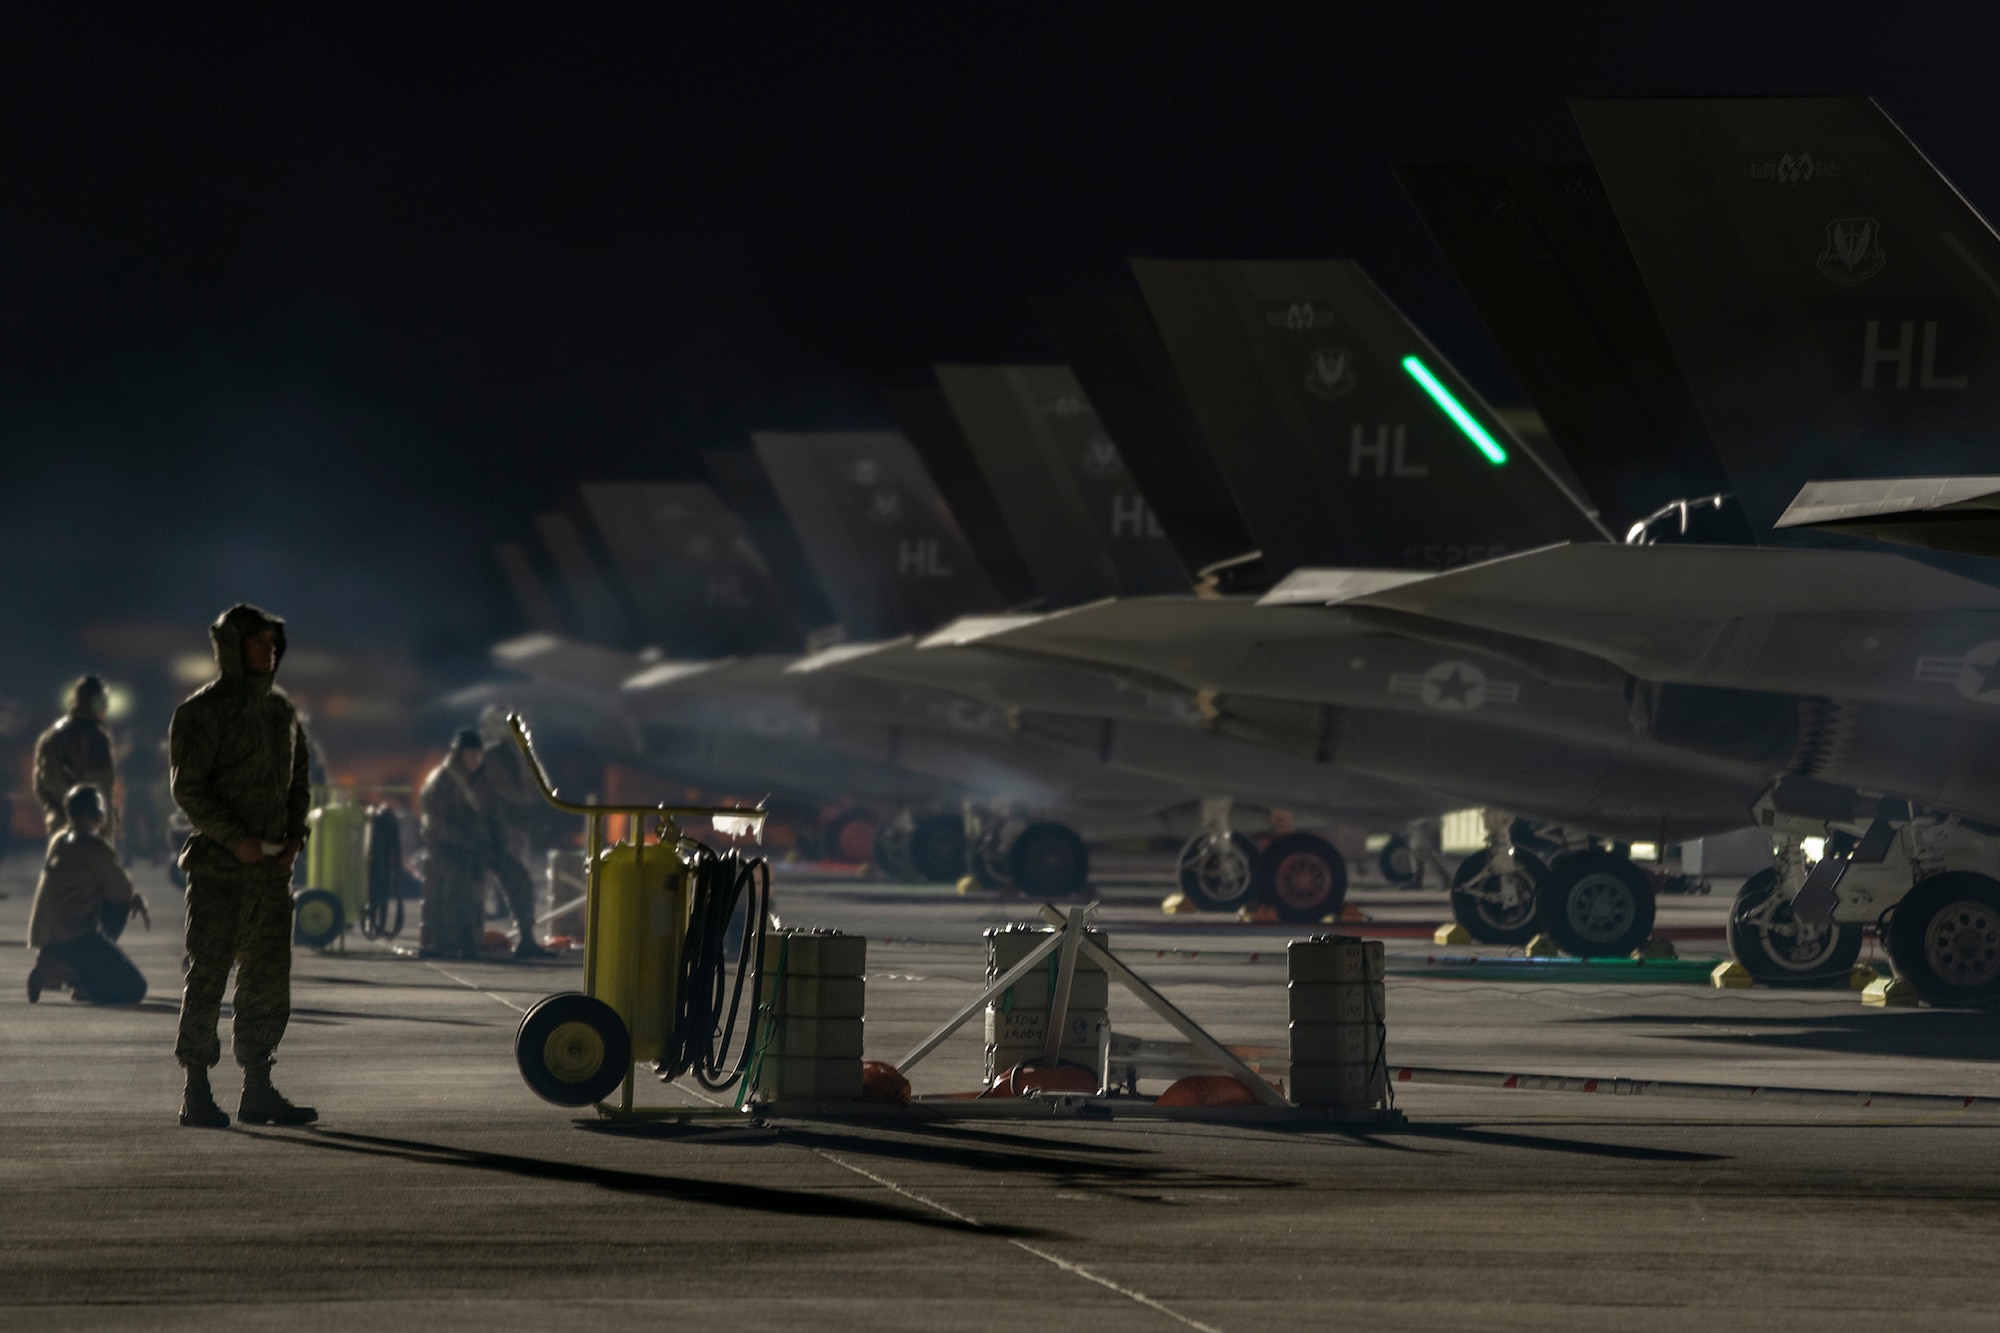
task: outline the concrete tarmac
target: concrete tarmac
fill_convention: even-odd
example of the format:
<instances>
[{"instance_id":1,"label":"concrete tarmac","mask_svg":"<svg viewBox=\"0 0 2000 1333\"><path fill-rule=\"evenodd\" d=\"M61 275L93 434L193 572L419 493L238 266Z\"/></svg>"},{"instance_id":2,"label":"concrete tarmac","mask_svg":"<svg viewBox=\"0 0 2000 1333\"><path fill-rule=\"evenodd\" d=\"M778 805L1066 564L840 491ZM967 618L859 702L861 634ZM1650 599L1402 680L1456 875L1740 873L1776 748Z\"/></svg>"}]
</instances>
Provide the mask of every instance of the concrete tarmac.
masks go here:
<instances>
[{"instance_id":1,"label":"concrete tarmac","mask_svg":"<svg viewBox=\"0 0 2000 1333\"><path fill-rule=\"evenodd\" d=\"M138 1008L99 1010L58 995L27 1005L25 925L34 861L0 865L0 1324L9 1329L892 1328L1721 1328L1990 1327L2000 1323L2000 1116L1545 1094L1406 1084L1397 1091L1409 1128L1374 1134L1138 1122L986 1123L898 1129L838 1125L606 1127L535 1099L515 1072L511 1039L521 1012L544 994L578 987L579 967L417 962L350 937L348 954L297 953L294 1021L277 1070L279 1086L323 1115L313 1130L181 1130L173 1042L179 983L178 899L158 870L141 871L156 923L126 936L155 993ZM1982 1013L1865 1009L1851 992L1716 991L1701 985L1426 978L1427 939L1392 939L1391 1062L1477 1069L2000 1096L2000 1023ZM777 900L786 924L834 924L870 935L869 1056L895 1060L980 986L985 925L1032 917L1035 904L963 898L943 889L784 875ZM1112 886L1103 916L1118 953L1225 1041L1283 1042L1283 928L1160 916L1157 888ZM983 1055L975 1022L912 1073L919 1092L974 1087ZM1376 921L1437 921L1442 897L1367 890L1354 895ZM1719 925L1729 898L1665 900L1662 921ZM1113 996L1119 1030L1168 1036L1137 1003ZM646 1100L696 1102L692 1092L647 1081ZM217 1092L233 1110L235 1077L225 1064Z\"/></svg>"}]
</instances>

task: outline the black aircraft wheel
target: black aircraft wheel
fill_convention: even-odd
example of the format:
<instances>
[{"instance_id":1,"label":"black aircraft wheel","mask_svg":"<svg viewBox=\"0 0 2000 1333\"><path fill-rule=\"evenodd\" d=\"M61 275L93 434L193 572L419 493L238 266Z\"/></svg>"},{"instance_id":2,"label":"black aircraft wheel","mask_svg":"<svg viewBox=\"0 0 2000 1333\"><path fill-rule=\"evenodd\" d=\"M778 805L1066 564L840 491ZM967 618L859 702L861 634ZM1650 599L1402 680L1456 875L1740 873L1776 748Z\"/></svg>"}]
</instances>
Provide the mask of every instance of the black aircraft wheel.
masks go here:
<instances>
[{"instance_id":1,"label":"black aircraft wheel","mask_svg":"<svg viewBox=\"0 0 2000 1333\"><path fill-rule=\"evenodd\" d=\"M1538 886L1536 894L1538 926L1565 952L1581 958L1627 955L1646 941L1654 924L1656 903L1651 881L1628 859L1603 850L1584 850L1559 857Z\"/></svg>"},{"instance_id":2,"label":"black aircraft wheel","mask_svg":"<svg viewBox=\"0 0 2000 1333\"><path fill-rule=\"evenodd\" d=\"M967 872L967 842L962 815L940 813L927 816L917 821L909 836L909 859L916 874L931 882L954 883Z\"/></svg>"},{"instance_id":3,"label":"black aircraft wheel","mask_svg":"<svg viewBox=\"0 0 2000 1333\"><path fill-rule=\"evenodd\" d=\"M1402 888L1412 887L1420 883L1421 867L1407 836L1396 833L1380 850L1377 863L1381 875L1392 886Z\"/></svg>"},{"instance_id":4,"label":"black aircraft wheel","mask_svg":"<svg viewBox=\"0 0 2000 1333\"><path fill-rule=\"evenodd\" d=\"M900 880L910 879L914 872L911 856L911 830L895 820L877 826L871 855L875 865L884 875Z\"/></svg>"},{"instance_id":5,"label":"black aircraft wheel","mask_svg":"<svg viewBox=\"0 0 2000 1333\"><path fill-rule=\"evenodd\" d=\"M579 1107L602 1101L620 1086L632 1068L631 1042L625 1023L606 1002L578 993L564 993L548 997L527 1012L516 1033L516 1060L524 1079L535 1094L558 1106Z\"/></svg>"},{"instance_id":6,"label":"black aircraft wheel","mask_svg":"<svg viewBox=\"0 0 2000 1333\"><path fill-rule=\"evenodd\" d=\"M1086 891L1089 871L1089 853L1081 837L1068 826L1052 822L1031 824L1014 841L1007 854L1007 865L1013 884L1024 892L1039 897L1071 897Z\"/></svg>"},{"instance_id":7,"label":"black aircraft wheel","mask_svg":"<svg viewBox=\"0 0 2000 1333\"><path fill-rule=\"evenodd\" d=\"M308 888L295 895L295 943L304 947L323 948L335 941L342 933L346 924L343 904L337 895L322 888Z\"/></svg>"},{"instance_id":8,"label":"black aircraft wheel","mask_svg":"<svg viewBox=\"0 0 2000 1333\"><path fill-rule=\"evenodd\" d=\"M1515 869L1507 874L1486 873L1491 854L1486 848L1467 856L1454 873L1451 894L1452 917L1478 942L1493 945L1524 945L1536 932L1536 899L1538 887L1549 873L1546 864L1535 855L1515 847L1513 854Z\"/></svg>"},{"instance_id":9,"label":"black aircraft wheel","mask_svg":"<svg viewBox=\"0 0 2000 1333\"><path fill-rule=\"evenodd\" d=\"M1897 973L1911 981L1921 996L1937 1004L1989 1004L2000 998L2000 883L1973 872L1950 872L1921 881L1896 905L1890 920L1887 945Z\"/></svg>"},{"instance_id":10,"label":"black aircraft wheel","mask_svg":"<svg viewBox=\"0 0 2000 1333\"><path fill-rule=\"evenodd\" d=\"M1180 890L1203 911L1231 912L1250 899L1254 888L1254 870L1258 853L1257 847L1247 836L1233 832L1224 837L1205 832L1197 834L1184 845L1179 855L1178 874Z\"/></svg>"},{"instance_id":11,"label":"black aircraft wheel","mask_svg":"<svg viewBox=\"0 0 2000 1333\"><path fill-rule=\"evenodd\" d=\"M1326 916L1340 914L1347 886L1346 864L1337 849L1325 839L1312 833L1296 832L1273 838L1258 856L1255 869L1255 886L1258 899L1272 906L1281 920L1289 922L1315 922Z\"/></svg>"},{"instance_id":12,"label":"black aircraft wheel","mask_svg":"<svg viewBox=\"0 0 2000 1333\"><path fill-rule=\"evenodd\" d=\"M1727 923L1727 940L1732 957L1749 971L1758 983L1775 987L1801 987L1843 984L1858 958L1863 941L1863 929L1859 924L1809 923L1796 920L1789 903L1778 903L1766 913L1764 909L1775 893L1776 874L1768 868L1750 877L1738 892Z\"/></svg>"}]
</instances>

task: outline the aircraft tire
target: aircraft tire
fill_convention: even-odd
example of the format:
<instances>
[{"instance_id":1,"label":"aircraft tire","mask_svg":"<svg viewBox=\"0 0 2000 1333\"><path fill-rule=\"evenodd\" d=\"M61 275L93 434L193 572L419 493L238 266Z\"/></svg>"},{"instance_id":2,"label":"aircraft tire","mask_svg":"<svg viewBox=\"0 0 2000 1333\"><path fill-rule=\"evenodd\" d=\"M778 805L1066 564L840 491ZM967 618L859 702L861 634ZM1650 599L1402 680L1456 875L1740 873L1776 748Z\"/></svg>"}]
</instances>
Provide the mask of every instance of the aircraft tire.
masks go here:
<instances>
[{"instance_id":1,"label":"aircraft tire","mask_svg":"<svg viewBox=\"0 0 2000 1333\"><path fill-rule=\"evenodd\" d=\"M1776 872L1767 868L1746 880L1733 903L1726 929L1730 954L1761 986L1798 988L1844 985L1863 945L1863 928L1857 924L1847 925L1800 923L1793 918L1789 904L1779 906L1769 927L1743 919L1764 903L1775 890Z\"/></svg>"},{"instance_id":2,"label":"aircraft tire","mask_svg":"<svg viewBox=\"0 0 2000 1333\"><path fill-rule=\"evenodd\" d=\"M1981 874L1960 871L1936 875L1919 883L1896 905L1889 921L1888 948L1897 974L1909 980L1925 1000L1944 1005L1988 1005L2000 1000L2000 884Z\"/></svg>"},{"instance_id":3,"label":"aircraft tire","mask_svg":"<svg viewBox=\"0 0 2000 1333\"><path fill-rule=\"evenodd\" d=\"M1511 907L1484 894L1478 882L1491 853L1484 848L1466 857L1454 873L1451 894L1453 919L1465 928L1475 941L1491 945L1517 945L1527 943L1537 931L1537 892L1549 873L1546 864L1532 853L1516 848L1514 854L1518 874L1527 882L1517 888L1517 902Z\"/></svg>"},{"instance_id":4,"label":"aircraft tire","mask_svg":"<svg viewBox=\"0 0 2000 1333\"><path fill-rule=\"evenodd\" d=\"M1565 953L1584 958L1625 956L1645 942L1654 924L1657 903L1650 879L1627 858L1602 849L1576 851L1559 857L1539 885L1536 895L1537 923L1541 932L1550 936Z\"/></svg>"},{"instance_id":5,"label":"aircraft tire","mask_svg":"<svg viewBox=\"0 0 2000 1333\"><path fill-rule=\"evenodd\" d=\"M871 857L878 870L889 878L900 880L910 879L915 874L911 851L912 831L897 821L886 821L876 827Z\"/></svg>"},{"instance_id":6,"label":"aircraft tire","mask_svg":"<svg viewBox=\"0 0 2000 1333\"><path fill-rule=\"evenodd\" d=\"M1224 844L1208 833L1198 833L1183 846L1178 857L1178 880L1181 891L1203 911L1230 912L1252 899L1255 889L1255 868L1259 852L1254 842L1245 835L1231 832Z\"/></svg>"},{"instance_id":7,"label":"aircraft tire","mask_svg":"<svg viewBox=\"0 0 2000 1333\"><path fill-rule=\"evenodd\" d=\"M1319 921L1326 916L1339 917L1348 885L1345 861L1331 842L1313 833L1297 832L1273 837L1256 859L1255 889L1258 900L1270 906L1282 921L1298 923Z\"/></svg>"},{"instance_id":8,"label":"aircraft tire","mask_svg":"<svg viewBox=\"0 0 2000 1333\"><path fill-rule=\"evenodd\" d=\"M1013 841L1006 858L1010 879L1015 887L1028 894L1040 897L1073 897L1087 889L1089 870L1088 849L1079 835L1066 825L1053 822L1031 824Z\"/></svg>"},{"instance_id":9,"label":"aircraft tire","mask_svg":"<svg viewBox=\"0 0 2000 1333\"><path fill-rule=\"evenodd\" d=\"M1422 869L1411 848L1408 838L1402 834L1395 834L1382 848L1377 859L1378 868L1385 881L1394 887L1407 888L1416 886L1421 878Z\"/></svg>"},{"instance_id":10,"label":"aircraft tire","mask_svg":"<svg viewBox=\"0 0 2000 1333\"><path fill-rule=\"evenodd\" d=\"M909 858L914 872L924 880L936 883L954 883L967 872L968 851L963 817L957 814L935 813L918 819L909 836Z\"/></svg>"}]
</instances>

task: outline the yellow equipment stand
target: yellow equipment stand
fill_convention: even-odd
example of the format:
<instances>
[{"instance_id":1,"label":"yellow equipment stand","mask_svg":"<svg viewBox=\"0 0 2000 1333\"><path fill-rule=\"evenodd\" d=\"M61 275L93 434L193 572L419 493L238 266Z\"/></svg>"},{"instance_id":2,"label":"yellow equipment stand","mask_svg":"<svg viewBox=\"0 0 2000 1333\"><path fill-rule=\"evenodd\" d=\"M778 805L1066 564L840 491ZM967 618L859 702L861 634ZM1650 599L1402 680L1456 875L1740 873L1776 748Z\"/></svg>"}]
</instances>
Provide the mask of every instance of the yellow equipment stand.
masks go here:
<instances>
[{"instance_id":1,"label":"yellow equipment stand","mask_svg":"<svg viewBox=\"0 0 2000 1333\"><path fill-rule=\"evenodd\" d=\"M634 1107L635 1064L661 1058L677 1005L677 984L690 904L689 876L678 819L728 817L754 822L764 817L762 808L592 805L565 801L553 790L517 713L507 722L543 797L558 809L586 818L586 910L584 991L549 996L529 1010L516 1033L516 1057L525 1081L543 1099L571 1108L592 1105L605 1118L637 1118L651 1113ZM629 817L625 838L607 846L607 820L612 814ZM645 840L647 820L656 820L657 841L649 846ZM615 1107L604 1100L615 1088L620 1096Z\"/></svg>"}]
</instances>

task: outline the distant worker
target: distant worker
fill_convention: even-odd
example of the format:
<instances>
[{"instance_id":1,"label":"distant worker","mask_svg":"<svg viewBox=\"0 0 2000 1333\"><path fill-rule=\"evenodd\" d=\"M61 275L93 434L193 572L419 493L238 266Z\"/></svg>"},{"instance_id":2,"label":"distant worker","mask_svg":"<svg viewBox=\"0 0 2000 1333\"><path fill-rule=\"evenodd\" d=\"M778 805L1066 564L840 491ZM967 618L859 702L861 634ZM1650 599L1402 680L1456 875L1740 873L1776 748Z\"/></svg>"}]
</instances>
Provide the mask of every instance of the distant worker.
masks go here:
<instances>
[{"instance_id":1,"label":"distant worker","mask_svg":"<svg viewBox=\"0 0 2000 1333\"><path fill-rule=\"evenodd\" d=\"M40 951L26 983L29 1002L37 1002L43 990L68 987L74 1000L103 1004L135 1004L144 998L148 987L142 974L115 942L135 910L151 929L148 910L103 834L107 806L98 788L82 784L68 792L64 805L66 829L52 836L30 910L29 944Z\"/></svg>"},{"instance_id":2,"label":"distant worker","mask_svg":"<svg viewBox=\"0 0 2000 1333\"><path fill-rule=\"evenodd\" d=\"M113 801L116 776L112 740L105 722L109 709L109 693L101 678L87 674L72 687L70 712L37 738L34 756L34 792L43 807L46 830L52 834L68 826L65 802L69 791L79 785L94 785L107 805L104 838L114 842L118 824Z\"/></svg>"},{"instance_id":3,"label":"distant worker","mask_svg":"<svg viewBox=\"0 0 2000 1333\"><path fill-rule=\"evenodd\" d=\"M484 778L485 748L477 730L460 730L447 756L425 780L420 795L421 825L427 848L423 885L422 955L436 957L476 959L484 928L485 877L490 871L500 882L521 934L512 954L517 959L547 958L556 956L536 941L532 881L523 865L505 848L503 825L497 813L501 803Z\"/></svg>"},{"instance_id":4,"label":"distant worker","mask_svg":"<svg viewBox=\"0 0 2000 1333\"><path fill-rule=\"evenodd\" d=\"M532 866L539 816L547 808L526 768L527 761L515 743L505 714L497 705L489 705L481 712L478 729L485 756L479 778L483 791L492 791L496 804L494 815L500 826L503 845L510 856Z\"/></svg>"},{"instance_id":5,"label":"distant worker","mask_svg":"<svg viewBox=\"0 0 2000 1333\"><path fill-rule=\"evenodd\" d=\"M234 1055L245 1076L237 1117L245 1123L295 1125L316 1121L316 1110L288 1102L273 1085L270 1070L289 1019L293 910L290 883L294 863L305 842L309 804L308 741L292 704L274 681L286 647L283 620L246 603L229 608L210 628L219 676L179 705L169 727L172 797L195 828L178 859L187 881L186 947L190 957L175 1055L187 1073L180 1124L220 1129L230 1122L213 1098L208 1071L220 1062L219 1011L233 961L237 967L233 1027Z\"/></svg>"}]
</instances>

